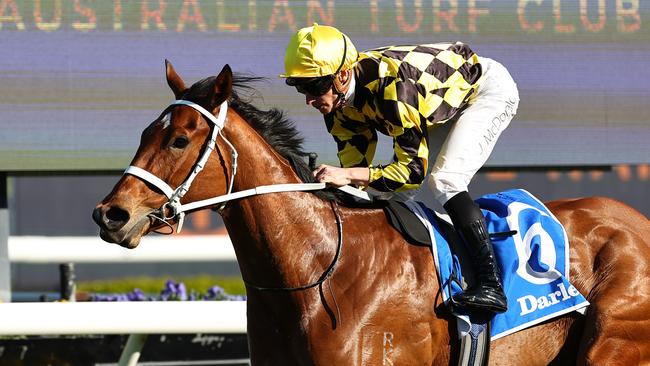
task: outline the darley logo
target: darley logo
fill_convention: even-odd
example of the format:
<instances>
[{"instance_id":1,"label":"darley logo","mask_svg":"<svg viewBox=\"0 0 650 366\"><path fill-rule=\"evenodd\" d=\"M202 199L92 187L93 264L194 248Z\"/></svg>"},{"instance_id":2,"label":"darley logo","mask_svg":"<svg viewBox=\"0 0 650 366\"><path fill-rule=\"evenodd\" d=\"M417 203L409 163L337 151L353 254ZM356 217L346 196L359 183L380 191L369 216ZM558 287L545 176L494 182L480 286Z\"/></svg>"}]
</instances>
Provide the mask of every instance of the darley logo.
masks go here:
<instances>
[{"instance_id":1,"label":"darley logo","mask_svg":"<svg viewBox=\"0 0 650 366\"><path fill-rule=\"evenodd\" d=\"M543 211L527 204L519 202L513 202L508 207L508 216L507 221L511 230L516 230L517 234L513 238L518 258L518 267L516 271L517 275L523 279L533 284L547 284L552 282L561 277L562 275L556 268L557 255L553 239L544 228L540 222L536 222L529 227L522 227L526 223L520 224L520 213L525 210L529 209L537 211L543 217L549 217L549 215ZM526 230L522 236L522 229Z\"/></svg>"},{"instance_id":2,"label":"darley logo","mask_svg":"<svg viewBox=\"0 0 650 366\"><path fill-rule=\"evenodd\" d=\"M518 258L518 266L516 272L521 279L536 285L543 285L552 283L564 275L555 267L565 265L557 262L557 255L553 239L540 222L536 222L531 225L524 221L520 223L520 213L525 210L534 210L545 218L551 219L547 213L537 208L521 202L513 202L508 207L509 214L507 221L511 230L517 230L517 234L513 238ZM567 288L561 280L556 283L557 290L542 296L526 295L516 298L521 310L519 315L523 315L540 310L567 300L579 295L577 289L571 285Z\"/></svg>"},{"instance_id":3,"label":"darley logo","mask_svg":"<svg viewBox=\"0 0 650 366\"><path fill-rule=\"evenodd\" d=\"M521 309L520 315L525 315L540 309L540 310L567 300L580 295L579 291L571 284L567 289L564 284L560 281L557 285L558 290L545 296L536 297L531 295L526 295L517 299Z\"/></svg>"}]
</instances>

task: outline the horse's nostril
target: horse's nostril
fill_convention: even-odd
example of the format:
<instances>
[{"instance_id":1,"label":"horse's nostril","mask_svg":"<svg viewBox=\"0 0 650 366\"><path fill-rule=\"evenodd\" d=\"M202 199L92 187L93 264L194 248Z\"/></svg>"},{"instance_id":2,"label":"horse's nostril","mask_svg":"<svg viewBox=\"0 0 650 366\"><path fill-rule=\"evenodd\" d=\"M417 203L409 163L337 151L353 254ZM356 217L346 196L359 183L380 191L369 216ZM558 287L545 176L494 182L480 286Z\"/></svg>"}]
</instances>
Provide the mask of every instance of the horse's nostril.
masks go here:
<instances>
[{"instance_id":1,"label":"horse's nostril","mask_svg":"<svg viewBox=\"0 0 650 366\"><path fill-rule=\"evenodd\" d=\"M96 208L93 212L93 219L99 226L111 231L115 231L121 229L129 220L129 212L120 208L115 206L112 206L107 209Z\"/></svg>"},{"instance_id":2,"label":"horse's nostril","mask_svg":"<svg viewBox=\"0 0 650 366\"><path fill-rule=\"evenodd\" d=\"M124 225L129 219L129 213L126 211L118 207L110 207L106 213L106 219L107 223L121 224L120 226Z\"/></svg>"}]
</instances>

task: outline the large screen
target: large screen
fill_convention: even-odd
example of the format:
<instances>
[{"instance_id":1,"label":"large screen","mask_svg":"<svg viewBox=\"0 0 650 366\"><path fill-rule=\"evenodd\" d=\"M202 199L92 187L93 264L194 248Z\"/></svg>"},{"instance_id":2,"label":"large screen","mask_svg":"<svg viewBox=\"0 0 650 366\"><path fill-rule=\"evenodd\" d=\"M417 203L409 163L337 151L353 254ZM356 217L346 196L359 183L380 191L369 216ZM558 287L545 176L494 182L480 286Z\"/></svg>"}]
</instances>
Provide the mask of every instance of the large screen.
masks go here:
<instances>
[{"instance_id":1,"label":"large screen","mask_svg":"<svg viewBox=\"0 0 650 366\"><path fill-rule=\"evenodd\" d=\"M650 30L650 1L623 0L240 0L0 0L0 171L75 170L120 170L127 166L138 144L140 132L174 98L164 79L164 59L169 59L188 84L219 72L225 63L235 71L269 78L259 85L254 104L262 108L281 107L303 132L307 150L317 152L321 161L336 163L336 148L317 111L305 105L304 98L280 80L286 43L297 28L317 23L336 26L349 35L359 50L387 45L463 41L480 55L501 61L510 71L520 88L520 111L500 141L487 165L500 167L634 164L650 162ZM377 160L391 159L391 143L387 140L378 149Z\"/></svg>"}]
</instances>

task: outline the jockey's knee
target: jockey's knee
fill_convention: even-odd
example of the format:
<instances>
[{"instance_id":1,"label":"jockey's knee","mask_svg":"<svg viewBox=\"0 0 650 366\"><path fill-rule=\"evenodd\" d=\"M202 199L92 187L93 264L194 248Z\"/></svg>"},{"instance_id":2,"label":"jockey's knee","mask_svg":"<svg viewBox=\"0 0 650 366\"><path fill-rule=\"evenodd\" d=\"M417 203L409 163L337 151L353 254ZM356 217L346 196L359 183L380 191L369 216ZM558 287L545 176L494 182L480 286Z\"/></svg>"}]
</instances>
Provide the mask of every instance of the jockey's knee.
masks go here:
<instances>
[{"instance_id":1,"label":"jockey's knee","mask_svg":"<svg viewBox=\"0 0 650 366\"><path fill-rule=\"evenodd\" d=\"M457 173L433 171L430 176L427 183L437 202L444 206L446 202L460 192L468 191L468 185L471 178L461 173Z\"/></svg>"}]
</instances>

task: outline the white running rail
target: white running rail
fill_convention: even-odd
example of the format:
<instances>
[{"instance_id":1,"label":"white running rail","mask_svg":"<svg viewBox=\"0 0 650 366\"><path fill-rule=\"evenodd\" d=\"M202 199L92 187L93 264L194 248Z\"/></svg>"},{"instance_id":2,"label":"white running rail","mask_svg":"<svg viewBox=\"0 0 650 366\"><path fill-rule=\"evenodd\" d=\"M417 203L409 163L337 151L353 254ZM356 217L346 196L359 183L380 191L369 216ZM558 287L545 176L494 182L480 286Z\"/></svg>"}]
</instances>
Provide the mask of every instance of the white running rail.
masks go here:
<instances>
[{"instance_id":1,"label":"white running rail","mask_svg":"<svg viewBox=\"0 0 650 366\"><path fill-rule=\"evenodd\" d=\"M0 303L0 336L23 335L130 334L119 361L120 366L136 365L148 334L219 333L246 334L246 301L188 301L148 302L66 302L44 303ZM13 236L8 239L8 256L12 263L45 263L176 262L213 261L236 261L234 250L227 235L206 236L146 236L134 251L101 241L99 237L59 237Z\"/></svg>"},{"instance_id":2,"label":"white running rail","mask_svg":"<svg viewBox=\"0 0 650 366\"><path fill-rule=\"evenodd\" d=\"M16 263L65 263L74 262L78 263L141 262L159 262L232 261L236 260L231 241L227 235L207 235L203 236L183 235L173 235L169 236L148 236L143 238L139 246L134 249L128 249L102 241L99 237L68 237L10 236L8 240L8 251L10 261Z\"/></svg>"},{"instance_id":3,"label":"white running rail","mask_svg":"<svg viewBox=\"0 0 650 366\"><path fill-rule=\"evenodd\" d=\"M93 334L149 334L156 333L167 334L208 333L246 333L246 301L163 301L154 302L144 301L142 302L54 302L32 303L0 303L0 335L70 335Z\"/></svg>"}]
</instances>

